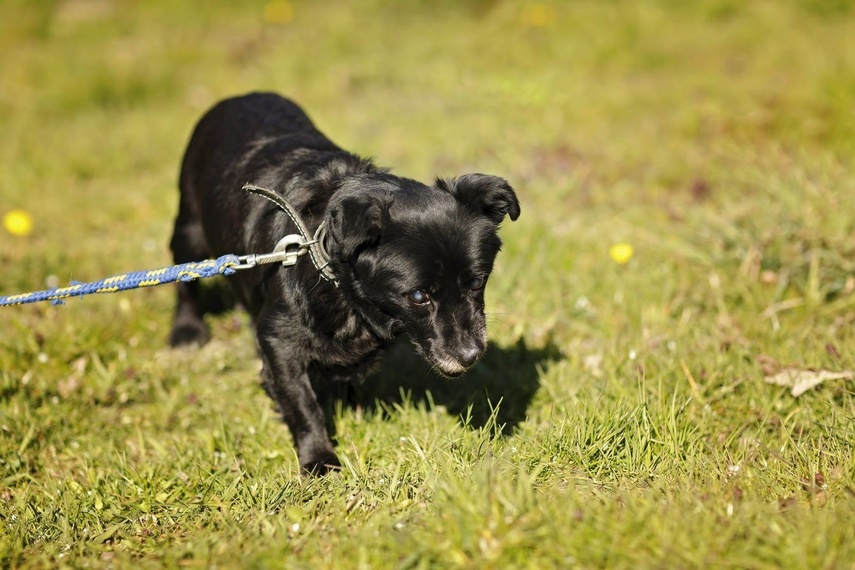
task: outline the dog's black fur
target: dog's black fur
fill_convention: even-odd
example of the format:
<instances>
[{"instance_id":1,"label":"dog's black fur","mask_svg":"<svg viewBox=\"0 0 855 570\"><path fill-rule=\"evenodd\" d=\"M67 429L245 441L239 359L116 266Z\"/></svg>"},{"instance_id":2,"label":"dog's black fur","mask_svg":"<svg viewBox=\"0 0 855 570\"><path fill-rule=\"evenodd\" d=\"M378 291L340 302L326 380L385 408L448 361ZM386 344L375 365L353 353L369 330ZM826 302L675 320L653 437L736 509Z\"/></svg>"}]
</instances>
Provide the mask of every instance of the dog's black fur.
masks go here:
<instances>
[{"instance_id":1,"label":"dog's black fur","mask_svg":"<svg viewBox=\"0 0 855 570\"><path fill-rule=\"evenodd\" d=\"M297 230L288 217L271 202L240 189L248 182L277 191L297 210L312 233L325 220L329 226L326 246L339 286L324 280L306 255L293 268L267 264L228 277L238 297L253 317L263 362L263 386L277 403L294 439L303 471L318 474L340 467L313 382L359 379L377 362L386 343L405 332L419 352L444 376L458 376L474 363L485 350L487 341L484 308L484 285L501 245L496 229L507 214L514 221L521 212L517 197L505 179L472 173L452 180L437 180L433 187L395 175L343 150L326 138L296 104L275 94L257 93L218 102L198 123L185 153L180 176L180 205L171 245L176 264L220 255L270 252L280 238ZM204 344L209 337L197 283L178 283L178 301L170 345Z\"/></svg>"}]
</instances>

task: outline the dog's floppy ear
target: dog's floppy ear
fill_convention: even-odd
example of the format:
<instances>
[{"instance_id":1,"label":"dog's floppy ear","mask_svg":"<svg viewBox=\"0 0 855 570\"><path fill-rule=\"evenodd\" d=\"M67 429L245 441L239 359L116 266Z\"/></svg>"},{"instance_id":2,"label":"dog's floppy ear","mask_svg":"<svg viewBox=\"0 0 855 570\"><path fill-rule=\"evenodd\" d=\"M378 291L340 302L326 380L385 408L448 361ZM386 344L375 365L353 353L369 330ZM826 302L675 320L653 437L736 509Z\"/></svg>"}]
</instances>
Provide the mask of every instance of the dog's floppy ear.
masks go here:
<instances>
[{"instance_id":1,"label":"dog's floppy ear","mask_svg":"<svg viewBox=\"0 0 855 570\"><path fill-rule=\"evenodd\" d=\"M337 198L330 206L328 217L328 229L334 249L331 253L336 253L345 260L351 259L362 250L378 243L382 233L383 212L387 202L384 194L373 192L351 192Z\"/></svg>"},{"instance_id":2,"label":"dog's floppy ear","mask_svg":"<svg viewBox=\"0 0 855 570\"><path fill-rule=\"evenodd\" d=\"M520 216L520 207L519 202L514 191L507 181L497 176L475 173L464 175L450 181L442 180L437 180L437 185L451 193L459 202L494 221L498 225L507 214L513 222Z\"/></svg>"}]
</instances>

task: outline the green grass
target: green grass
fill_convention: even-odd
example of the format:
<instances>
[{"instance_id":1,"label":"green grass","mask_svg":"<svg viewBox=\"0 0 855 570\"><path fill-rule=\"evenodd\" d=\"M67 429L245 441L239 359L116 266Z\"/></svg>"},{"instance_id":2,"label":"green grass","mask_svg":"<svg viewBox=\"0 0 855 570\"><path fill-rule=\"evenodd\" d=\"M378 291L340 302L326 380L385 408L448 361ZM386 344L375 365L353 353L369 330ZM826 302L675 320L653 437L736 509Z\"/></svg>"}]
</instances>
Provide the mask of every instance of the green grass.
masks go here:
<instances>
[{"instance_id":1,"label":"green grass","mask_svg":"<svg viewBox=\"0 0 855 570\"><path fill-rule=\"evenodd\" d=\"M170 287L72 300L65 307L33 306L0 309L0 567L269 567L402 568L613 567L853 568L855 558L855 383L829 382L798 398L762 380L767 362L838 371L855 369L855 179L852 174L855 145L855 5L847 0L580 2L439 1L293 2L289 23L264 23L265 2L195 3L10 0L0 7L0 214L21 207L34 215L34 234L23 239L0 232L0 294L42 289L49 277L62 283L166 265L179 159L196 118L221 96L272 88L295 97L337 143L421 180L473 171L501 174L517 188L524 213L501 229L505 245L487 295L492 350L472 373L454 382L435 378L403 347L392 352L389 365L357 389L359 404L334 410L343 472L323 479L301 479L289 435L258 386L255 347L244 316L233 312L210 319L216 340L196 353L164 348L174 299ZM619 240L633 244L636 254L625 267L611 261L607 249Z\"/></svg>"}]
</instances>

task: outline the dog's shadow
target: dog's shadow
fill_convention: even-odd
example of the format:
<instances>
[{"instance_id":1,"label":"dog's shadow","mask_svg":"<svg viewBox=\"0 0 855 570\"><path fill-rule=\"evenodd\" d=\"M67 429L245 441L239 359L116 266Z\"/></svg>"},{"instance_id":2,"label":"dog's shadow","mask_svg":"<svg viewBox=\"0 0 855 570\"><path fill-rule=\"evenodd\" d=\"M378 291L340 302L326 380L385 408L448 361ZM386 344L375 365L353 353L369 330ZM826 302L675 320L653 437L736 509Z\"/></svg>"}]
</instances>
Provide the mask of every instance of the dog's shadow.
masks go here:
<instances>
[{"instance_id":1,"label":"dog's shadow","mask_svg":"<svg viewBox=\"0 0 855 570\"><path fill-rule=\"evenodd\" d=\"M492 421L499 432L506 435L526 418L527 410L540 385L540 373L553 362L561 360L561 352L553 342L549 340L543 347L529 347L521 337L514 345L500 346L492 343L484 356L470 371L458 378L450 379L440 376L417 354L406 339L399 339L389 347L378 370L359 383L327 382L314 386L321 398L330 435L335 436L334 413L337 406L385 414L397 404L410 403L444 408L449 414L457 416L471 428L480 429ZM228 313L236 307L236 297L224 280L210 280L200 292L207 312L217 315Z\"/></svg>"},{"instance_id":2,"label":"dog's shadow","mask_svg":"<svg viewBox=\"0 0 855 570\"><path fill-rule=\"evenodd\" d=\"M404 341L396 342L388 351L380 369L361 383L339 386L334 401L327 404L354 408L359 407L367 411L384 413L395 405L406 402L444 408L449 414L457 416L469 427L477 429L493 424L498 433L508 434L521 422L525 420L528 407L540 385L540 374L550 363L560 359L561 353L552 342L541 348L531 348L521 338L513 346L491 346L484 357L464 376L454 379L442 378Z\"/></svg>"}]
</instances>

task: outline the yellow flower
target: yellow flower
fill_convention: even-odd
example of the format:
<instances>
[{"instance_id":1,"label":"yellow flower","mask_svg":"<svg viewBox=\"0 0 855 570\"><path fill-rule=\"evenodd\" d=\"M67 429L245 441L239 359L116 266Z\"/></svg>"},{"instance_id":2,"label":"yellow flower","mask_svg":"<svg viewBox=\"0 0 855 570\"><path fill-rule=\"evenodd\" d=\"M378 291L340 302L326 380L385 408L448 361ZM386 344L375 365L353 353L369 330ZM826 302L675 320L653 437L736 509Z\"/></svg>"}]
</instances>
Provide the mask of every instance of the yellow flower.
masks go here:
<instances>
[{"instance_id":1,"label":"yellow flower","mask_svg":"<svg viewBox=\"0 0 855 570\"><path fill-rule=\"evenodd\" d=\"M28 235L32 232L33 224L31 216L25 211L17 209L6 213L3 218L3 226L7 232L13 235L22 237Z\"/></svg>"},{"instance_id":2,"label":"yellow flower","mask_svg":"<svg viewBox=\"0 0 855 570\"><path fill-rule=\"evenodd\" d=\"M552 26L555 22L555 13L551 8L542 4L533 4L525 7L522 13L521 18L523 24L531 27L544 28Z\"/></svg>"},{"instance_id":3,"label":"yellow flower","mask_svg":"<svg viewBox=\"0 0 855 570\"><path fill-rule=\"evenodd\" d=\"M621 265L628 263L634 253L634 249L632 245L628 243L620 242L622 243L617 243L611 246L609 250L609 255L613 261Z\"/></svg>"},{"instance_id":4,"label":"yellow flower","mask_svg":"<svg viewBox=\"0 0 855 570\"><path fill-rule=\"evenodd\" d=\"M274 0L267 3L264 9L264 19L266 23L273 24L286 24L291 22L294 16L294 12L292 4L285 0Z\"/></svg>"}]
</instances>

